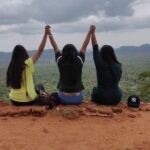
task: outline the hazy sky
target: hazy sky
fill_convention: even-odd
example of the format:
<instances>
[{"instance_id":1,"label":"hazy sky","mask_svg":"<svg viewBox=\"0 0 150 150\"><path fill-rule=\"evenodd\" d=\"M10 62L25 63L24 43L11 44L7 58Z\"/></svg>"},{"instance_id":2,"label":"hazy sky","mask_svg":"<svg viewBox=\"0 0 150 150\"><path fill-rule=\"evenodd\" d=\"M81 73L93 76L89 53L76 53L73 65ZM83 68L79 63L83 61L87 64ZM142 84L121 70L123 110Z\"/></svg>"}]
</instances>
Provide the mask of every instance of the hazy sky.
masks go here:
<instances>
[{"instance_id":1,"label":"hazy sky","mask_svg":"<svg viewBox=\"0 0 150 150\"><path fill-rule=\"evenodd\" d=\"M115 47L118 47L124 45L140 45L146 43L150 43L150 0L0 0L0 51L11 51L16 44L20 44L24 45L28 49L37 49L40 42L42 38L43 31L46 24L50 24L56 40L60 48L62 48L64 44L69 43L75 44L77 48L80 48L90 24L95 24L97 28L96 31L99 45L104 44L110 44ZM48 40L46 48L52 48ZM88 48L92 47L90 43Z\"/></svg>"}]
</instances>

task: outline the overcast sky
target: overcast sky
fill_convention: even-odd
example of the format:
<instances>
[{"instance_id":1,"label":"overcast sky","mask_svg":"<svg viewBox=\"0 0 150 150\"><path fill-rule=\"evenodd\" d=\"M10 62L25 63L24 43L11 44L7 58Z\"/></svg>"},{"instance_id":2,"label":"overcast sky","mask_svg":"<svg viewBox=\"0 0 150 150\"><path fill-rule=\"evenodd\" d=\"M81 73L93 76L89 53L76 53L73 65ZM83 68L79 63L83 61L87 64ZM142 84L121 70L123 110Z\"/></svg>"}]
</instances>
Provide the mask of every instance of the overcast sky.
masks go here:
<instances>
[{"instance_id":1,"label":"overcast sky","mask_svg":"<svg viewBox=\"0 0 150 150\"><path fill-rule=\"evenodd\" d=\"M50 24L52 28L52 31L58 44L61 49L65 43L70 43L75 44L77 48L80 48L90 25L95 23L96 27L96 33L99 45L106 44L110 44L115 47L126 45L140 45L146 43L150 43L150 0L0 0L0 51L12 51L12 50L16 44L20 44L24 45L28 49L37 49L40 42L42 38L43 31L46 24ZM46 48L52 48L48 40ZM88 48L92 47L90 43Z\"/></svg>"}]
</instances>

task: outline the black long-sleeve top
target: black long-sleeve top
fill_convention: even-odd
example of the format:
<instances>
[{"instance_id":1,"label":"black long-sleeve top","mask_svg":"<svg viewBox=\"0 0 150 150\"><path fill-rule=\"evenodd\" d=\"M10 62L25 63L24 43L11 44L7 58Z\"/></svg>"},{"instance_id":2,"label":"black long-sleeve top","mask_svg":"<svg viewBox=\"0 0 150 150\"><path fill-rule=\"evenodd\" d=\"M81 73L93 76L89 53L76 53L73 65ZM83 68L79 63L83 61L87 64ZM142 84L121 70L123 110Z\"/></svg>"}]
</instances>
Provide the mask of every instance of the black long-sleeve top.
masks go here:
<instances>
[{"instance_id":1,"label":"black long-sleeve top","mask_svg":"<svg viewBox=\"0 0 150 150\"><path fill-rule=\"evenodd\" d=\"M115 89L118 88L118 84L121 78L122 72L122 65L118 63L110 64L106 63L101 56L99 49L97 44L93 46L93 56L96 68L97 76L97 87L100 88L111 88Z\"/></svg>"}]
</instances>

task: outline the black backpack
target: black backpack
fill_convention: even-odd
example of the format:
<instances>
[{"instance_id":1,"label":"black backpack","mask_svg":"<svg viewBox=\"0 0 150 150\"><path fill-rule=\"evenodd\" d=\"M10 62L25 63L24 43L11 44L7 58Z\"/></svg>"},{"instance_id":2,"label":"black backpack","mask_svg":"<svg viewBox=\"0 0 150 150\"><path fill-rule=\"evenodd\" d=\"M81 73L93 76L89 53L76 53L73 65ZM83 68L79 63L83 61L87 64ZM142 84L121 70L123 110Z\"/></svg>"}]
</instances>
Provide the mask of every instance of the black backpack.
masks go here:
<instances>
[{"instance_id":1,"label":"black backpack","mask_svg":"<svg viewBox=\"0 0 150 150\"><path fill-rule=\"evenodd\" d=\"M127 103L128 107L133 107L138 108L140 105L140 98L136 95L132 95L128 97Z\"/></svg>"}]
</instances>

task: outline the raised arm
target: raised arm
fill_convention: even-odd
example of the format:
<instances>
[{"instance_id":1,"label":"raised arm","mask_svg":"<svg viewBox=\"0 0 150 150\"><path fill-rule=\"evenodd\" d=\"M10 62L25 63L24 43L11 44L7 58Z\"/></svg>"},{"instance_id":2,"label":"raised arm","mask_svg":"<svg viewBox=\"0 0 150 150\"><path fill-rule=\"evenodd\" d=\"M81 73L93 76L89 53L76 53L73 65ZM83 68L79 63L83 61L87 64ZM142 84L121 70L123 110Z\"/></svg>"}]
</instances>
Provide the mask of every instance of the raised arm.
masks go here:
<instances>
[{"instance_id":1,"label":"raised arm","mask_svg":"<svg viewBox=\"0 0 150 150\"><path fill-rule=\"evenodd\" d=\"M34 64L35 64L41 55L44 49L46 43L47 37L46 29L49 27L47 26L46 25L44 35L38 49L35 53L32 58Z\"/></svg>"},{"instance_id":2,"label":"raised arm","mask_svg":"<svg viewBox=\"0 0 150 150\"><path fill-rule=\"evenodd\" d=\"M81 52L85 53L90 40L93 26L91 25L89 30L83 43L82 48L81 46L80 52Z\"/></svg>"},{"instance_id":3,"label":"raised arm","mask_svg":"<svg viewBox=\"0 0 150 150\"><path fill-rule=\"evenodd\" d=\"M93 57L97 70L99 67L99 65L102 60L100 55L98 46L96 38L95 31L96 27L94 26L93 26L91 39L93 48Z\"/></svg>"},{"instance_id":4,"label":"raised arm","mask_svg":"<svg viewBox=\"0 0 150 150\"><path fill-rule=\"evenodd\" d=\"M93 26L92 35L92 39L91 37L92 42L92 46L97 45L97 41L95 33L95 26Z\"/></svg>"},{"instance_id":5,"label":"raised arm","mask_svg":"<svg viewBox=\"0 0 150 150\"><path fill-rule=\"evenodd\" d=\"M53 35L52 34L50 27L49 28L47 31L49 38L51 44L53 48L55 53L60 51L55 40Z\"/></svg>"}]
</instances>

